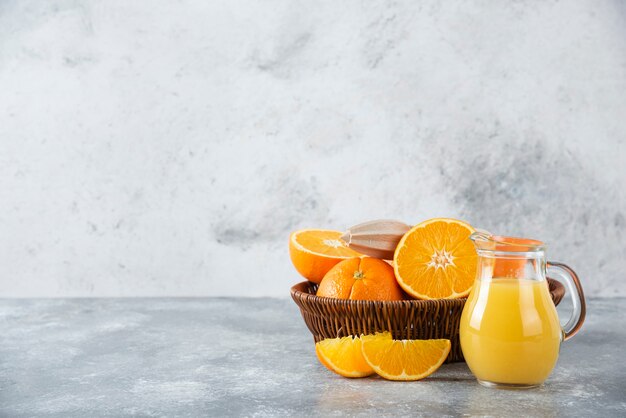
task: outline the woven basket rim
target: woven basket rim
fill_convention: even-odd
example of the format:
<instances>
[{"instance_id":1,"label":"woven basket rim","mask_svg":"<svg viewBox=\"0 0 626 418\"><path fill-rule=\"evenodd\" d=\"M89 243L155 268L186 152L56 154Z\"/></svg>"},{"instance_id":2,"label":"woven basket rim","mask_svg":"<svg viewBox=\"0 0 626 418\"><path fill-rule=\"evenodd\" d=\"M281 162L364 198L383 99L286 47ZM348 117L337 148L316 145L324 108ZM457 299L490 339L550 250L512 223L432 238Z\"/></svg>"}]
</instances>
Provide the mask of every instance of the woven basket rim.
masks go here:
<instances>
[{"instance_id":1,"label":"woven basket rim","mask_svg":"<svg viewBox=\"0 0 626 418\"><path fill-rule=\"evenodd\" d=\"M291 296L295 300L303 300L315 303L322 303L326 305L336 305L351 308L374 308L384 306L388 308L413 307L427 308L431 305L463 306L468 298L422 300L416 299L392 301L356 300L331 298L318 296L308 291L314 283L308 281L304 281L293 285L290 289ZM550 293L557 306L565 293L565 287L558 281L551 278L547 278Z\"/></svg>"}]
</instances>

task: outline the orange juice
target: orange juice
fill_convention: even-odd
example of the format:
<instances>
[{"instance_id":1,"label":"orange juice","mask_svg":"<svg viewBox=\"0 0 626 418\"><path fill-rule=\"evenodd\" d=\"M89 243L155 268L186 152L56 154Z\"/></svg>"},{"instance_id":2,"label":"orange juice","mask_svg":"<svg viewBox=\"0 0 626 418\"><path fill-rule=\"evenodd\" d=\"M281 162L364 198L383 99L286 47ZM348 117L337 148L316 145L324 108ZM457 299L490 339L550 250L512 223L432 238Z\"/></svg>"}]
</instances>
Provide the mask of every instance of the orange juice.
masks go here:
<instances>
[{"instance_id":1,"label":"orange juice","mask_svg":"<svg viewBox=\"0 0 626 418\"><path fill-rule=\"evenodd\" d=\"M547 284L544 280L509 278L494 278L485 280L477 279L463 311L460 324L460 340L463 353L467 363L474 375L483 383L496 383L508 385L536 385L542 383L550 374L556 363L563 334L555 307L551 299Z\"/></svg>"}]
</instances>

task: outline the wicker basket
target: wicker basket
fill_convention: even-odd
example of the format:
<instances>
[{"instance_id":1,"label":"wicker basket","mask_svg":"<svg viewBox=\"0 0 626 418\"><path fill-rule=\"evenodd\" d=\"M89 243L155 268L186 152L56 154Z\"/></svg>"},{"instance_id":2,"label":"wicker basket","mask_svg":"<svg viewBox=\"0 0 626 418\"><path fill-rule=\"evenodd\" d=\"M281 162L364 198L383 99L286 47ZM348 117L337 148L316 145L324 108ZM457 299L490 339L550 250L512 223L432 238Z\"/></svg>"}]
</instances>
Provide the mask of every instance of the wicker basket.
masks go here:
<instances>
[{"instance_id":1,"label":"wicker basket","mask_svg":"<svg viewBox=\"0 0 626 418\"><path fill-rule=\"evenodd\" d=\"M306 281L291 287L291 296L300 309L303 318L316 343L322 339L374 333L384 331L391 331L395 339L432 339L443 338L451 340L451 350L446 363L463 361L459 338L459 322L466 299L413 300L397 301L357 301L315 296L318 284ZM564 286L555 280L548 279L550 292L554 304L558 305L565 293Z\"/></svg>"}]
</instances>

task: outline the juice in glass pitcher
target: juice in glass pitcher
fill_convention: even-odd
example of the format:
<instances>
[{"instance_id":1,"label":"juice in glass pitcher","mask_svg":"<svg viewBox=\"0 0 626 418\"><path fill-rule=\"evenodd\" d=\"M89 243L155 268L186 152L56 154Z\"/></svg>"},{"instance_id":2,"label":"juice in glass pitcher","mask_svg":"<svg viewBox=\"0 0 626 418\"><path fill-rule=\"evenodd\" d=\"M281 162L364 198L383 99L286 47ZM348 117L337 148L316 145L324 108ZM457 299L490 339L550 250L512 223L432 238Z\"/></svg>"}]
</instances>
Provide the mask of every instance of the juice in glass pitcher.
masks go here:
<instances>
[{"instance_id":1,"label":"juice in glass pitcher","mask_svg":"<svg viewBox=\"0 0 626 418\"><path fill-rule=\"evenodd\" d=\"M551 275L563 279L569 291L579 297L574 299L574 312L564 331L561 327L556 309L551 299L546 278L545 247L538 241L506 237L495 237L478 231L472 235L479 257L476 279L463 311L460 324L460 341L464 357L471 370L481 384L496 387L532 387L543 383L552 371L557 361L561 341L572 336L580 327L584 318L584 300L579 282L575 274L566 266L556 263L548 267Z\"/></svg>"}]
</instances>

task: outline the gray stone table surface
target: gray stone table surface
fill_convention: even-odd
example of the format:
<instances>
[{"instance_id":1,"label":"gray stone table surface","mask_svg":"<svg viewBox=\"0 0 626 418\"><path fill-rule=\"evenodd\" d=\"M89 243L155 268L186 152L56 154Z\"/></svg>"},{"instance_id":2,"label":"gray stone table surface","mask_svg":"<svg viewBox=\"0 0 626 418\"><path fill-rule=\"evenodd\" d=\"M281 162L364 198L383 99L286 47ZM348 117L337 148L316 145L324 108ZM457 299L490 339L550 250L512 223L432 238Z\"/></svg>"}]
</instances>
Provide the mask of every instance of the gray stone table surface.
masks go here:
<instances>
[{"instance_id":1,"label":"gray stone table surface","mask_svg":"<svg viewBox=\"0 0 626 418\"><path fill-rule=\"evenodd\" d=\"M570 416L593 417L626 416L626 299L597 299L589 301L587 321L581 333L563 345L557 367L544 386L529 391L506 391L483 388L476 383L466 365L462 363L446 365L429 378L418 382L389 382L379 378L349 379L334 375L319 364L314 354L313 341L294 303L285 299L52 299L0 300L0 416L48 416L71 417L111 416L328 416L351 415L374 416Z\"/></svg>"}]
</instances>

